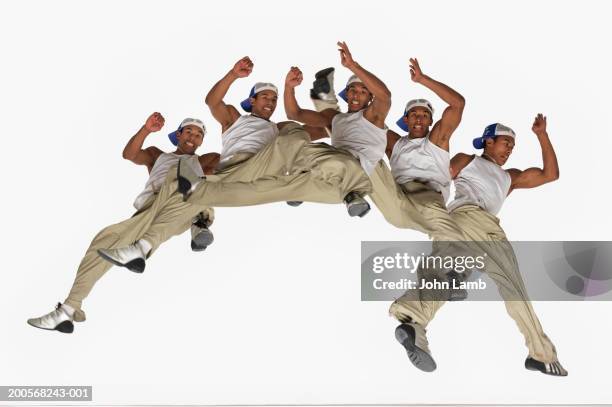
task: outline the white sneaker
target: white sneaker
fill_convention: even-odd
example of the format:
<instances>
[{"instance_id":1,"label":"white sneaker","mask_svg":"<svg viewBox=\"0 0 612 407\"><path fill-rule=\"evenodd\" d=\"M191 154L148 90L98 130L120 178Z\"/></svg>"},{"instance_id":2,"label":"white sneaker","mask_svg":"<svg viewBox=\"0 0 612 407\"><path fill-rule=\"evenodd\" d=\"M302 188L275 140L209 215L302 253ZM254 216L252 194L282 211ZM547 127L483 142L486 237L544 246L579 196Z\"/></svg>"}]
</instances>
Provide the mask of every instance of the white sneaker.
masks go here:
<instances>
[{"instance_id":1,"label":"white sneaker","mask_svg":"<svg viewBox=\"0 0 612 407\"><path fill-rule=\"evenodd\" d=\"M61 303L58 303L55 310L47 314L37 318L32 318L27 320L28 324L34 327L46 330L56 330L65 333L72 333L74 329L73 320L73 316L63 307Z\"/></svg>"},{"instance_id":2,"label":"white sneaker","mask_svg":"<svg viewBox=\"0 0 612 407\"><path fill-rule=\"evenodd\" d=\"M395 337L406 350L410 360L414 366L423 371L427 372L431 372L435 370L437 366L433 358L430 353L424 329L420 325L413 323L402 323L395 329Z\"/></svg>"},{"instance_id":3,"label":"white sneaker","mask_svg":"<svg viewBox=\"0 0 612 407\"><path fill-rule=\"evenodd\" d=\"M102 258L118 266L127 268L131 271L138 273L142 273L145 268L145 259L151 247L146 248L148 244L145 240L140 240L135 243L125 247L113 249L99 249L97 252Z\"/></svg>"}]
</instances>

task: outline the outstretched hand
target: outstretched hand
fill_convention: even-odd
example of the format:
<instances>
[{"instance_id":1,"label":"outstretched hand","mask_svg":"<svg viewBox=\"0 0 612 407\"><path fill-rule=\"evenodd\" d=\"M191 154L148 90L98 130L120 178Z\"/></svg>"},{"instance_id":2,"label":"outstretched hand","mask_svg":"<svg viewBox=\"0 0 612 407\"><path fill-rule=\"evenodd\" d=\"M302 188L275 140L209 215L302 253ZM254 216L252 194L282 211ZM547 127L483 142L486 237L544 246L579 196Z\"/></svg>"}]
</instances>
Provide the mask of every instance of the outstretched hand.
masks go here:
<instances>
[{"instance_id":1,"label":"outstretched hand","mask_svg":"<svg viewBox=\"0 0 612 407\"><path fill-rule=\"evenodd\" d=\"M546 133L547 122L547 118L540 113L535 117L532 127L532 131L537 135L541 135L540 134Z\"/></svg>"},{"instance_id":2,"label":"outstretched hand","mask_svg":"<svg viewBox=\"0 0 612 407\"><path fill-rule=\"evenodd\" d=\"M300 85L301 84L303 79L303 75L301 71L298 67L292 66L286 77L285 84L286 87L293 88Z\"/></svg>"},{"instance_id":3,"label":"outstretched hand","mask_svg":"<svg viewBox=\"0 0 612 407\"><path fill-rule=\"evenodd\" d=\"M423 74L418 61L416 58L410 58L410 63L409 68L410 66L410 71L411 79L415 82L419 83L422 79L423 78Z\"/></svg>"},{"instance_id":4,"label":"outstretched hand","mask_svg":"<svg viewBox=\"0 0 612 407\"><path fill-rule=\"evenodd\" d=\"M355 65L356 64L352 57L352 56L348 47L346 43L344 42L340 42L340 41L336 43L339 48L340 55L341 59L341 64L345 67L349 69L352 69Z\"/></svg>"},{"instance_id":5,"label":"outstretched hand","mask_svg":"<svg viewBox=\"0 0 612 407\"><path fill-rule=\"evenodd\" d=\"M251 74L254 64L248 56L246 56L236 62L232 69L232 71L237 77L242 78L249 76Z\"/></svg>"},{"instance_id":6,"label":"outstretched hand","mask_svg":"<svg viewBox=\"0 0 612 407\"><path fill-rule=\"evenodd\" d=\"M154 112L156 113L151 114L147 119L144 126L149 132L156 132L160 130L164 125L165 121L164 117L158 112Z\"/></svg>"}]
</instances>

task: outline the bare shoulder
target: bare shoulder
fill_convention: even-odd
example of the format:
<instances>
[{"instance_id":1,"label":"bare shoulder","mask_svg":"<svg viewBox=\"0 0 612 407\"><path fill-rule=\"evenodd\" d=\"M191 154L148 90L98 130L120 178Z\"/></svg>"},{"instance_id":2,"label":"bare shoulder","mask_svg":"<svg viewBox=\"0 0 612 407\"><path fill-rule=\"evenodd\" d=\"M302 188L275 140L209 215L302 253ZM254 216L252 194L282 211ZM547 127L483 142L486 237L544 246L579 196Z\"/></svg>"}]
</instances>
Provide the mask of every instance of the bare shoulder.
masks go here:
<instances>
[{"instance_id":1,"label":"bare shoulder","mask_svg":"<svg viewBox=\"0 0 612 407\"><path fill-rule=\"evenodd\" d=\"M220 161L220 154L215 152L206 153L198 157L201 166L204 173L207 175L213 174L215 169Z\"/></svg>"},{"instance_id":2,"label":"bare shoulder","mask_svg":"<svg viewBox=\"0 0 612 407\"><path fill-rule=\"evenodd\" d=\"M200 163L215 163L215 165L217 164L220 159L220 154L216 152L209 152L211 153L206 153L199 156L199 159Z\"/></svg>"},{"instance_id":3,"label":"bare shoulder","mask_svg":"<svg viewBox=\"0 0 612 407\"><path fill-rule=\"evenodd\" d=\"M475 156L474 154L458 153L456 154L455 154L451 160L452 161L459 163L465 162L466 164L470 162Z\"/></svg>"},{"instance_id":4,"label":"bare shoulder","mask_svg":"<svg viewBox=\"0 0 612 407\"><path fill-rule=\"evenodd\" d=\"M400 135L393 131L388 129L386 133L387 137L387 144L385 150L386 155L390 160L395 145L397 142L401 137Z\"/></svg>"},{"instance_id":5,"label":"bare shoulder","mask_svg":"<svg viewBox=\"0 0 612 407\"><path fill-rule=\"evenodd\" d=\"M340 113L340 112L334 109L329 108L324 110L323 110L320 112L328 121L330 125L334 117Z\"/></svg>"},{"instance_id":6,"label":"bare shoulder","mask_svg":"<svg viewBox=\"0 0 612 407\"><path fill-rule=\"evenodd\" d=\"M459 173L474 159L475 155L471 155L463 153L458 153L451 159L450 166L450 170L452 179L456 178Z\"/></svg>"},{"instance_id":7,"label":"bare shoulder","mask_svg":"<svg viewBox=\"0 0 612 407\"><path fill-rule=\"evenodd\" d=\"M142 159L142 164L146 165L150 173L157 159L165 152L154 146L146 147L142 152L144 156Z\"/></svg>"},{"instance_id":8,"label":"bare shoulder","mask_svg":"<svg viewBox=\"0 0 612 407\"><path fill-rule=\"evenodd\" d=\"M159 156L165 152L155 146L149 146L151 147L147 147L144 151L146 151L149 156L154 160L152 161L156 161Z\"/></svg>"},{"instance_id":9,"label":"bare shoulder","mask_svg":"<svg viewBox=\"0 0 612 407\"><path fill-rule=\"evenodd\" d=\"M223 119L217 118L217 119L221 125L223 134L241 117L240 112L232 105L226 105L225 107L227 114Z\"/></svg>"},{"instance_id":10,"label":"bare shoulder","mask_svg":"<svg viewBox=\"0 0 612 407\"><path fill-rule=\"evenodd\" d=\"M389 129L387 129L387 138L388 142L392 142L391 141L394 143L398 141L401 137L401 136L394 131Z\"/></svg>"},{"instance_id":11,"label":"bare shoulder","mask_svg":"<svg viewBox=\"0 0 612 407\"><path fill-rule=\"evenodd\" d=\"M230 114L232 123L236 121L241 115L239 111L232 105L227 105L227 108Z\"/></svg>"},{"instance_id":12,"label":"bare shoulder","mask_svg":"<svg viewBox=\"0 0 612 407\"><path fill-rule=\"evenodd\" d=\"M383 129L385 125L384 120L386 116L388 111L383 111L378 107L372 102L364 111L363 109L363 114L364 118L376 126Z\"/></svg>"},{"instance_id":13,"label":"bare shoulder","mask_svg":"<svg viewBox=\"0 0 612 407\"><path fill-rule=\"evenodd\" d=\"M507 169L506 171L510 176L512 182L514 182L523 172L522 170L515 168L509 168L511 169Z\"/></svg>"}]
</instances>

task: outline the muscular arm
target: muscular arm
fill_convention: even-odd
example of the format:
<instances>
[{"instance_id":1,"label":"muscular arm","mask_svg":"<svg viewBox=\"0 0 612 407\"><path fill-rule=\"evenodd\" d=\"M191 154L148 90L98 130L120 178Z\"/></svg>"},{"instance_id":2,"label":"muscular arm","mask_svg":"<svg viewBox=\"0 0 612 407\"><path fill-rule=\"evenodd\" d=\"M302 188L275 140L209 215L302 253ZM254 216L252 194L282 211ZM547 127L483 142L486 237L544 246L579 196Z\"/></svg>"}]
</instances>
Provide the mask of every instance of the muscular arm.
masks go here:
<instances>
[{"instance_id":1,"label":"muscular arm","mask_svg":"<svg viewBox=\"0 0 612 407\"><path fill-rule=\"evenodd\" d=\"M463 153L458 153L451 159L450 163L450 167L451 179L455 179L463 168L464 168L474 159L474 155L470 155Z\"/></svg>"},{"instance_id":2,"label":"muscular arm","mask_svg":"<svg viewBox=\"0 0 612 407\"><path fill-rule=\"evenodd\" d=\"M203 171L205 175L209 175L214 174L215 170L219 162L220 158L220 154L215 152L211 153L207 153L202 155L198 158Z\"/></svg>"},{"instance_id":3,"label":"muscular arm","mask_svg":"<svg viewBox=\"0 0 612 407\"><path fill-rule=\"evenodd\" d=\"M160 130L164 123L164 118L160 113L155 112L148 118L146 122L128 142L125 147L122 154L123 158L129 160L138 165L146 165L149 172L150 172L156 160L163 152L156 147L152 146L145 149L141 149L147 136L152 133Z\"/></svg>"},{"instance_id":4,"label":"muscular arm","mask_svg":"<svg viewBox=\"0 0 612 407\"><path fill-rule=\"evenodd\" d=\"M381 128L384 126L384 121L389 111L391 104L391 93L387 87L380 79L370 72L354 61L346 43L342 42L338 42L339 49L341 56L341 63L350 70L362 81L365 86L373 95L373 101L363 114L371 122Z\"/></svg>"},{"instance_id":5,"label":"muscular arm","mask_svg":"<svg viewBox=\"0 0 612 407\"><path fill-rule=\"evenodd\" d=\"M248 57L244 57L236 63L232 69L220 80L213 86L205 98L205 102L208 106L214 118L221 124L223 132L233 124L241 115L234 106L226 104L223 100L230 87L236 79L247 76L252 72L253 64Z\"/></svg>"},{"instance_id":6,"label":"muscular arm","mask_svg":"<svg viewBox=\"0 0 612 407\"><path fill-rule=\"evenodd\" d=\"M541 147L543 166L542 168L532 167L525 170L509 169L508 172L511 177L511 186L508 193L515 189L524 188L533 188L559 179L559 168L555 152L546 130L546 117L539 113L534 122L532 129L537 137Z\"/></svg>"},{"instance_id":7,"label":"muscular arm","mask_svg":"<svg viewBox=\"0 0 612 407\"><path fill-rule=\"evenodd\" d=\"M312 127L330 127L333 118L338 112L333 109L327 109L321 112L317 112L309 109L302 109L299 105L295 96L295 87L300 85L303 79L302 72L296 67L292 67L287 75L285 82L284 95L284 103L286 114L288 119L298 121Z\"/></svg>"},{"instance_id":8,"label":"muscular arm","mask_svg":"<svg viewBox=\"0 0 612 407\"><path fill-rule=\"evenodd\" d=\"M430 134L430 141L449 152L449 139L460 123L465 104L465 100L463 96L448 86L422 73L417 59L410 58L411 65L410 67L412 80L424 86L432 91L449 105L444 111L440 120L434 126Z\"/></svg>"},{"instance_id":9,"label":"muscular arm","mask_svg":"<svg viewBox=\"0 0 612 407\"><path fill-rule=\"evenodd\" d=\"M400 136L392 130L388 130L387 133L387 142L386 149L385 151L388 158L390 159L393 151L393 149L396 143L400 138Z\"/></svg>"}]
</instances>

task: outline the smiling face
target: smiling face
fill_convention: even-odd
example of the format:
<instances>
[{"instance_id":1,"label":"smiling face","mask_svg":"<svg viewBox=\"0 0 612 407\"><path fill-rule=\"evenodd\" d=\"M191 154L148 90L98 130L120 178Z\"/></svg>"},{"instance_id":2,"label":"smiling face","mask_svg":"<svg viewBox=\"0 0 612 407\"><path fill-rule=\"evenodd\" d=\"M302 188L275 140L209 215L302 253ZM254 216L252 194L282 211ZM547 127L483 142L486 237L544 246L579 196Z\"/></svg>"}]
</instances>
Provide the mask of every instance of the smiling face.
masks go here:
<instances>
[{"instance_id":1,"label":"smiling face","mask_svg":"<svg viewBox=\"0 0 612 407\"><path fill-rule=\"evenodd\" d=\"M414 138L420 138L425 137L428 133L433 121L430 111L424 107L414 107L407 112L403 119L404 123L407 125L409 132L409 137Z\"/></svg>"},{"instance_id":2,"label":"smiling face","mask_svg":"<svg viewBox=\"0 0 612 407\"><path fill-rule=\"evenodd\" d=\"M485 145L484 153L495 161L498 165L502 166L505 164L512 152L515 144L514 138L509 136L501 135L494 138L490 138L486 140Z\"/></svg>"},{"instance_id":3,"label":"smiling face","mask_svg":"<svg viewBox=\"0 0 612 407\"><path fill-rule=\"evenodd\" d=\"M250 98L250 101L252 105L252 114L265 119L269 119L275 111L277 104L278 96L274 91L270 90L264 90L257 93L254 97Z\"/></svg>"},{"instance_id":4,"label":"smiling face","mask_svg":"<svg viewBox=\"0 0 612 407\"><path fill-rule=\"evenodd\" d=\"M348 107L348 112L356 112L363 109L367 107L372 100L372 95L363 83L358 82L354 82L349 85L346 92Z\"/></svg>"},{"instance_id":5,"label":"smiling face","mask_svg":"<svg viewBox=\"0 0 612 407\"><path fill-rule=\"evenodd\" d=\"M181 129L177 136L178 143L177 148L177 153L182 154L187 154L191 155L195 153L196 149L201 145L203 141L204 133L201 128L195 125L187 125Z\"/></svg>"}]
</instances>

